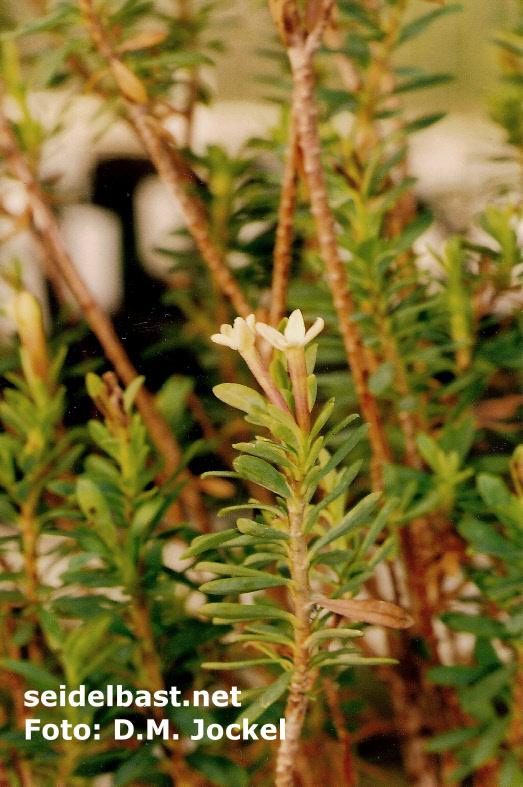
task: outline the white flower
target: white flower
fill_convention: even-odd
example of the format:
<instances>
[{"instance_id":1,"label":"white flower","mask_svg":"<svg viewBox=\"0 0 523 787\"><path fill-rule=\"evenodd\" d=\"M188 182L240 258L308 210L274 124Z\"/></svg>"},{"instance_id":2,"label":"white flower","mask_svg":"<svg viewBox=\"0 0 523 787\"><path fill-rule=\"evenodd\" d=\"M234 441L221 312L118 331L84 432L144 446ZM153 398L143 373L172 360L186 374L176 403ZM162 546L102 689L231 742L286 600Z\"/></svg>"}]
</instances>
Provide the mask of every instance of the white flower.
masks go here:
<instances>
[{"instance_id":1,"label":"white flower","mask_svg":"<svg viewBox=\"0 0 523 787\"><path fill-rule=\"evenodd\" d=\"M293 311L289 318L283 334L271 327L263 323L256 323L256 331L271 344L274 348L284 351L293 348L298 348L303 347L311 341L320 333L324 326L324 320L318 317L313 324L306 332L302 312L298 309Z\"/></svg>"},{"instance_id":2,"label":"white flower","mask_svg":"<svg viewBox=\"0 0 523 787\"><path fill-rule=\"evenodd\" d=\"M216 343L222 345L227 346L241 353L248 351L254 347L255 341L255 329L256 323L254 314L250 314L246 319L239 317L235 319L233 325L223 324L220 329L220 334L215 334L211 336L211 340Z\"/></svg>"}]
</instances>

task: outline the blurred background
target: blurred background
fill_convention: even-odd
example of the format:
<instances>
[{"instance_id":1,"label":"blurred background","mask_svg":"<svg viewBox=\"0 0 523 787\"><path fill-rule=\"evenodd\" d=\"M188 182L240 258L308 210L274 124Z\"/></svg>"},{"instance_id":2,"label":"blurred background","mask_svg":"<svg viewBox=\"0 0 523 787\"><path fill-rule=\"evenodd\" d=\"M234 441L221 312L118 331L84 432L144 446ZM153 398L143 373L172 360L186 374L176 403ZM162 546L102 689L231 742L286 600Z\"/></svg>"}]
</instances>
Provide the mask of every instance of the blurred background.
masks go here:
<instances>
[{"instance_id":1,"label":"blurred background","mask_svg":"<svg viewBox=\"0 0 523 787\"><path fill-rule=\"evenodd\" d=\"M134 135L123 123L109 124L96 116L97 100L87 95L71 102L67 90L37 91L31 98L31 111L49 130L60 123L62 129L45 144L41 165L41 176L54 180L62 226L72 256L101 305L115 317L118 330L134 355L163 335L163 324L173 318L161 302L172 277L172 260L157 248L174 248L182 241L171 234L181 226L180 212L146 160ZM496 49L491 42L497 31L511 25L516 19L518 0L464 0L461 11L443 16L425 34L401 47L399 64L454 74L454 81L433 89L405 94L406 107L413 116L424 111L449 113L443 121L411 138L409 161L412 174L418 178L417 198L434 211L436 221L418 247L420 254L428 247L437 248L451 232L465 231L500 182L507 182L514 176L509 164L491 161L503 152L503 132L489 120L487 103L499 76ZM267 80L279 73L275 62L258 51L275 43L274 26L262 0L237 0L218 5L215 29L226 45L223 53L216 54L215 66L202 66L200 76L214 97L209 106L196 106L192 148L201 155L209 144L220 144L233 156L250 137L263 136L278 122L279 106L267 101ZM0 245L0 265L10 265L14 259L23 260L23 280L48 309L46 285L34 243L28 232ZM35 3L27 0L1 0L0 21L4 27L35 16ZM10 210L23 209L23 196L15 184L0 184L1 196ZM414 18L437 6L422 0L412 0L410 14ZM157 370L144 359L144 370L154 388ZM176 136L181 134L174 117L169 126ZM13 328L4 320L2 329L5 337ZM172 0L162 0L168 12Z\"/></svg>"}]
</instances>

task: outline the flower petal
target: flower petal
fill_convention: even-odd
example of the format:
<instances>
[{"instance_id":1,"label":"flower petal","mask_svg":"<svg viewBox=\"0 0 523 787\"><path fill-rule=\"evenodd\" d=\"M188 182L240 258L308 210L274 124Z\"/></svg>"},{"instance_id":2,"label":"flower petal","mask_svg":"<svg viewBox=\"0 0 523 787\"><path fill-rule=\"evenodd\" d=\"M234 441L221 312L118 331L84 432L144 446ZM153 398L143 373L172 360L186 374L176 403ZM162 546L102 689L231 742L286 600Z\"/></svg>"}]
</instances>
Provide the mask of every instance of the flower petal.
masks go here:
<instances>
[{"instance_id":1,"label":"flower petal","mask_svg":"<svg viewBox=\"0 0 523 787\"><path fill-rule=\"evenodd\" d=\"M287 342L288 346L298 347L303 346L305 337L305 326L301 310L297 309L291 313L284 331L284 335Z\"/></svg>"},{"instance_id":2,"label":"flower petal","mask_svg":"<svg viewBox=\"0 0 523 787\"><path fill-rule=\"evenodd\" d=\"M262 323L256 323L256 331L270 344L277 349L284 351L287 349L287 342L284 336L272 327Z\"/></svg>"},{"instance_id":3,"label":"flower petal","mask_svg":"<svg viewBox=\"0 0 523 787\"><path fill-rule=\"evenodd\" d=\"M324 328L324 321L322 318L318 317L314 323L307 331L304 338L306 344L313 340Z\"/></svg>"},{"instance_id":4,"label":"flower petal","mask_svg":"<svg viewBox=\"0 0 523 787\"><path fill-rule=\"evenodd\" d=\"M220 345L227 346L233 349L237 349L235 343L233 339L222 334L215 334L211 336L211 340L215 343Z\"/></svg>"},{"instance_id":5,"label":"flower petal","mask_svg":"<svg viewBox=\"0 0 523 787\"><path fill-rule=\"evenodd\" d=\"M255 340L255 332L244 318L238 317L234 321L233 335L237 350L241 353L250 349L254 346Z\"/></svg>"}]
</instances>

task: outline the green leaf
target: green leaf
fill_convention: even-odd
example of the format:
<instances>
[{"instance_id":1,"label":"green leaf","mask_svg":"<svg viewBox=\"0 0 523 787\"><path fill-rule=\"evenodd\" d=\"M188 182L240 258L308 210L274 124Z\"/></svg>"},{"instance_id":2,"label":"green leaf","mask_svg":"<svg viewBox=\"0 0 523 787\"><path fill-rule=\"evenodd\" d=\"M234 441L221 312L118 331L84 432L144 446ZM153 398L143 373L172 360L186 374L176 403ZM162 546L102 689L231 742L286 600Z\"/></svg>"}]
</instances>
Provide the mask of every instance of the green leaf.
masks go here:
<instances>
[{"instance_id":1,"label":"green leaf","mask_svg":"<svg viewBox=\"0 0 523 787\"><path fill-rule=\"evenodd\" d=\"M333 628L329 629L322 629L317 631L310 635L307 642L309 646L315 644L329 640L336 640L351 639L363 636L364 632L358 629L340 628Z\"/></svg>"},{"instance_id":2,"label":"green leaf","mask_svg":"<svg viewBox=\"0 0 523 787\"><path fill-rule=\"evenodd\" d=\"M257 392L246 386L234 383L223 383L214 387L213 391L216 397L225 403L231 406L249 413L260 411L266 411L266 403L263 397Z\"/></svg>"},{"instance_id":3,"label":"green leaf","mask_svg":"<svg viewBox=\"0 0 523 787\"><path fill-rule=\"evenodd\" d=\"M166 502L164 498L158 496L148 500L139 507L134 516L130 526L131 532L135 535L140 535L148 528L158 523L165 507Z\"/></svg>"},{"instance_id":4,"label":"green leaf","mask_svg":"<svg viewBox=\"0 0 523 787\"><path fill-rule=\"evenodd\" d=\"M431 681L438 685L457 686L468 686L476 682L485 672L484 667L478 667L457 665L453 666L446 666L442 665L433 668L429 671L428 676Z\"/></svg>"},{"instance_id":5,"label":"green leaf","mask_svg":"<svg viewBox=\"0 0 523 787\"><path fill-rule=\"evenodd\" d=\"M325 437L325 443L329 443L332 438L351 423L355 420L359 418L359 414L351 414L337 424L329 431ZM353 435L354 431L350 434Z\"/></svg>"},{"instance_id":6,"label":"green leaf","mask_svg":"<svg viewBox=\"0 0 523 787\"><path fill-rule=\"evenodd\" d=\"M269 490L282 497L287 498L291 497L291 493L283 475L268 463L258 457L246 456L241 456L234 460L233 464L234 470L243 478L253 482Z\"/></svg>"},{"instance_id":7,"label":"green leaf","mask_svg":"<svg viewBox=\"0 0 523 787\"><path fill-rule=\"evenodd\" d=\"M446 116L446 112L437 112L435 113L427 114L407 123L402 130L402 134L409 135L425 129L437 123Z\"/></svg>"},{"instance_id":8,"label":"green leaf","mask_svg":"<svg viewBox=\"0 0 523 787\"><path fill-rule=\"evenodd\" d=\"M305 531L308 532L318 519L321 512L335 500L343 494L357 475L361 467L362 461L358 460L343 472L340 480L332 490L317 504L312 508L307 517Z\"/></svg>"},{"instance_id":9,"label":"green leaf","mask_svg":"<svg viewBox=\"0 0 523 787\"><path fill-rule=\"evenodd\" d=\"M288 534L270 526L258 523L245 518L239 518L237 524L238 530L244 534L265 539L278 540L282 540L286 541L290 538Z\"/></svg>"},{"instance_id":10,"label":"green leaf","mask_svg":"<svg viewBox=\"0 0 523 787\"><path fill-rule=\"evenodd\" d=\"M292 671L285 672L270 686L250 705L242 711L237 720L240 725L245 718L251 723L255 721L275 702L282 696L289 686L292 676Z\"/></svg>"},{"instance_id":11,"label":"green leaf","mask_svg":"<svg viewBox=\"0 0 523 787\"><path fill-rule=\"evenodd\" d=\"M338 526L329 530L320 538L314 543L310 550L310 554L313 555L333 541L345 535L352 530L360 526L369 517L371 513L376 507L377 503L381 496L381 493L377 492L368 495L357 504L342 521Z\"/></svg>"},{"instance_id":12,"label":"green leaf","mask_svg":"<svg viewBox=\"0 0 523 787\"><path fill-rule=\"evenodd\" d=\"M242 565L229 564L225 564L207 561L201 561L194 568L198 570L213 573L220 575L239 577L257 577L259 578L268 576L265 572L254 569L248 568ZM289 579L280 578L285 582L291 583ZM278 556L274 554L273 559L277 559Z\"/></svg>"},{"instance_id":13,"label":"green leaf","mask_svg":"<svg viewBox=\"0 0 523 787\"><path fill-rule=\"evenodd\" d=\"M485 503L499 518L501 522L516 529L523 529L523 506L515 495L510 493L501 479L495 476L485 473L479 475L477 483L478 489Z\"/></svg>"},{"instance_id":14,"label":"green leaf","mask_svg":"<svg viewBox=\"0 0 523 787\"><path fill-rule=\"evenodd\" d=\"M199 611L202 615L222 620L241 621L272 619L283 620L289 622L294 622L294 616L283 610L277 608L259 604L251 605L244 605L236 603L209 603L202 606Z\"/></svg>"},{"instance_id":15,"label":"green leaf","mask_svg":"<svg viewBox=\"0 0 523 787\"><path fill-rule=\"evenodd\" d=\"M364 424L353 431L334 454L317 475L310 474L312 483L317 486L321 480L334 470L360 441L368 430L368 424ZM357 463L354 463L351 468L355 467ZM356 475L359 470L358 468Z\"/></svg>"},{"instance_id":16,"label":"green leaf","mask_svg":"<svg viewBox=\"0 0 523 787\"><path fill-rule=\"evenodd\" d=\"M237 531L236 529L229 529L218 532L195 537L189 547L180 558L184 560L198 555L204 552L218 547L229 540L236 535Z\"/></svg>"},{"instance_id":17,"label":"green leaf","mask_svg":"<svg viewBox=\"0 0 523 787\"><path fill-rule=\"evenodd\" d=\"M459 3L453 5L443 6L417 18L403 27L397 40L396 46L400 46L404 43L420 35L435 21L441 17L450 13L454 13L463 9Z\"/></svg>"},{"instance_id":18,"label":"green leaf","mask_svg":"<svg viewBox=\"0 0 523 787\"><path fill-rule=\"evenodd\" d=\"M500 535L494 528L494 526L482 521L467 519L458 524L458 529L460 534L470 541L475 552L493 556L508 560L513 560L516 556L516 551L513 545Z\"/></svg>"},{"instance_id":19,"label":"green leaf","mask_svg":"<svg viewBox=\"0 0 523 787\"><path fill-rule=\"evenodd\" d=\"M262 575L258 577L240 577L212 580L207 582L200 586L200 591L204 593L216 595L234 595L262 590L271 587L275 587L287 584L286 580L272 575L259 572Z\"/></svg>"},{"instance_id":20,"label":"green leaf","mask_svg":"<svg viewBox=\"0 0 523 787\"><path fill-rule=\"evenodd\" d=\"M334 398L332 398L326 402L311 429L309 436L309 445L311 445L315 438L321 431L327 422L332 413L335 402Z\"/></svg>"},{"instance_id":21,"label":"green leaf","mask_svg":"<svg viewBox=\"0 0 523 787\"><path fill-rule=\"evenodd\" d=\"M455 631L471 633L479 637L486 637L491 638L504 636L506 632L504 624L498 621L478 615L471 615L459 612L449 612L441 615L441 620L450 628Z\"/></svg>"},{"instance_id":22,"label":"green leaf","mask_svg":"<svg viewBox=\"0 0 523 787\"><path fill-rule=\"evenodd\" d=\"M427 88L436 87L448 83L454 79L451 74L428 74L412 78L401 83L394 89L393 93L398 94Z\"/></svg>"},{"instance_id":23,"label":"green leaf","mask_svg":"<svg viewBox=\"0 0 523 787\"><path fill-rule=\"evenodd\" d=\"M44 668L33 664L27 661L18 661L10 659L0 659L0 667L8 671L24 677L26 679L40 691L44 691L48 689L57 690L63 681L55 676Z\"/></svg>"},{"instance_id":24,"label":"green leaf","mask_svg":"<svg viewBox=\"0 0 523 787\"><path fill-rule=\"evenodd\" d=\"M201 773L214 784L224 787L248 787L250 779L247 771L240 765L222 757L205 753L199 750L187 755L186 760L190 766Z\"/></svg>"},{"instance_id":25,"label":"green leaf","mask_svg":"<svg viewBox=\"0 0 523 787\"><path fill-rule=\"evenodd\" d=\"M395 370L391 362L383 362L371 375L369 379L369 388L374 395L378 396L384 393L390 386L394 379Z\"/></svg>"},{"instance_id":26,"label":"green leaf","mask_svg":"<svg viewBox=\"0 0 523 787\"><path fill-rule=\"evenodd\" d=\"M126 389L123 395L123 403L124 409L126 413L130 413L132 409L134 402L139 391L145 382L145 376L137 376L129 385Z\"/></svg>"},{"instance_id":27,"label":"green leaf","mask_svg":"<svg viewBox=\"0 0 523 787\"><path fill-rule=\"evenodd\" d=\"M273 664L277 658L264 657L266 658L250 659L232 662L205 662L201 665L203 669L218 670L225 670L246 669L258 666Z\"/></svg>"},{"instance_id":28,"label":"green leaf","mask_svg":"<svg viewBox=\"0 0 523 787\"><path fill-rule=\"evenodd\" d=\"M95 617L70 633L63 647L63 661L71 684L80 684L85 677L104 659L107 651L103 647L106 641L107 634L112 621L112 614L105 613Z\"/></svg>"},{"instance_id":29,"label":"green leaf","mask_svg":"<svg viewBox=\"0 0 523 787\"><path fill-rule=\"evenodd\" d=\"M86 518L96 534L112 549L116 549L118 545L118 540L117 531L112 518L110 507L100 488L91 480L84 476L79 478L77 482L76 493L79 505Z\"/></svg>"},{"instance_id":30,"label":"green leaf","mask_svg":"<svg viewBox=\"0 0 523 787\"><path fill-rule=\"evenodd\" d=\"M436 736L429 740L425 747L426 751L433 753L438 753L447 751L462 746L472 740L478 735L479 727L467 727L454 729Z\"/></svg>"},{"instance_id":31,"label":"green leaf","mask_svg":"<svg viewBox=\"0 0 523 787\"><path fill-rule=\"evenodd\" d=\"M232 446L237 450L255 456L267 461L289 469L295 471L296 467L285 455L281 446L277 446L269 441L258 441L254 443L239 443Z\"/></svg>"}]
</instances>

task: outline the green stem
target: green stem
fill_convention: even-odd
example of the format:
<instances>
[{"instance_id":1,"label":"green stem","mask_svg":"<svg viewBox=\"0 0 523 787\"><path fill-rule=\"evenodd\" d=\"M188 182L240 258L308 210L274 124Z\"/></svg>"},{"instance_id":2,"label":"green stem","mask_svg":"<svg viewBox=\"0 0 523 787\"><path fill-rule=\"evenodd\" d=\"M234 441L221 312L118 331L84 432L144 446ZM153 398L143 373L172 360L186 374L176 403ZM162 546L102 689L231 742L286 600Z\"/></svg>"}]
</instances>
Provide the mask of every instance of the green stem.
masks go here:
<instances>
[{"instance_id":1,"label":"green stem","mask_svg":"<svg viewBox=\"0 0 523 787\"><path fill-rule=\"evenodd\" d=\"M310 654L307 640L311 633L310 616L310 590L307 566L307 546L303 532L305 504L298 498L289 502L290 548L290 560L291 576L294 582L292 598L296 623L294 631L295 650L294 655L294 670L285 712L286 728L286 737L280 744L277 757L275 787L293 787L294 781L295 763L301 734L309 702L307 693L311 688L316 674L310 670Z\"/></svg>"}]
</instances>

